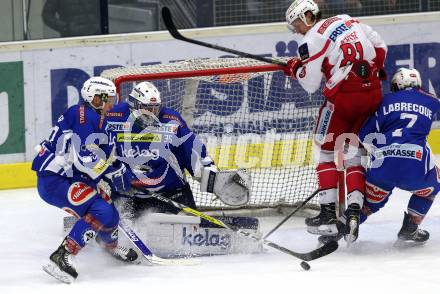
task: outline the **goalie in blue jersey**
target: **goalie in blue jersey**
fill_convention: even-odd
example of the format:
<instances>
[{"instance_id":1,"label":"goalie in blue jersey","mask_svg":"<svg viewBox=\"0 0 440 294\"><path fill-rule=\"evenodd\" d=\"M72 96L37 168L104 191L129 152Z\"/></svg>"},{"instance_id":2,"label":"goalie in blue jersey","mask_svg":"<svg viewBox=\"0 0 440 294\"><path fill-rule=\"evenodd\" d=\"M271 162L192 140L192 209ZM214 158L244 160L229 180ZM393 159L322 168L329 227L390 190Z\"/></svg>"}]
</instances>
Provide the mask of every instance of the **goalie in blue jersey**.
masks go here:
<instances>
[{"instance_id":1,"label":"goalie in blue jersey","mask_svg":"<svg viewBox=\"0 0 440 294\"><path fill-rule=\"evenodd\" d=\"M403 224L398 234L399 242L418 244L424 244L429 238L429 233L419 227L440 190L440 169L435 165L432 153L426 139L430 131L434 116L440 109L440 103L437 98L421 89L421 80L419 72L414 69L400 68L394 75L391 82L392 93L385 95L381 105L373 116L366 123L361 130L359 136L364 145L370 149L370 163L366 178L366 196L361 215L361 222L365 221L369 215L376 212L385 205L395 187L412 192L408 205L407 210L404 214Z\"/></svg>"},{"instance_id":2,"label":"goalie in blue jersey","mask_svg":"<svg viewBox=\"0 0 440 294\"><path fill-rule=\"evenodd\" d=\"M117 105L107 114L108 121L107 130L111 143L115 146L117 159L125 164L133 174L132 189L129 195L125 195L124 207L128 217L137 217L142 211L152 208L159 212L165 212L178 213L178 209L151 196L153 194L159 194L191 208L196 208L194 197L186 178L185 171L201 183L201 191L214 193L224 202L230 205L244 205L249 199L250 176L245 172L240 170L236 171L218 171L213 162L207 153L206 147L191 130L178 112L170 108L162 106L160 92L151 82L141 82L135 86L124 102Z\"/></svg>"},{"instance_id":3,"label":"goalie in blue jersey","mask_svg":"<svg viewBox=\"0 0 440 294\"><path fill-rule=\"evenodd\" d=\"M84 101L69 108L58 120L49 137L37 146L38 155L33 159L32 168L37 174L37 186L40 197L49 204L62 209L75 216L77 220L70 232L65 238L57 250L50 255L50 263L42 267L46 272L63 282L70 283L77 278L78 274L73 263L72 256L76 255L88 242L96 237L100 244L116 257L125 261L133 261L137 259L137 253L133 250L118 245L118 232L119 214L110 198L111 189L117 191L129 186L124 165L116 168L109 164L106 158L109 152L107 137L105 133L105 114L113 105L116 99L116 89L114 84L109 80L99 77L92 77L84 83L81 93Z\"/></svg>"}]
</instances>

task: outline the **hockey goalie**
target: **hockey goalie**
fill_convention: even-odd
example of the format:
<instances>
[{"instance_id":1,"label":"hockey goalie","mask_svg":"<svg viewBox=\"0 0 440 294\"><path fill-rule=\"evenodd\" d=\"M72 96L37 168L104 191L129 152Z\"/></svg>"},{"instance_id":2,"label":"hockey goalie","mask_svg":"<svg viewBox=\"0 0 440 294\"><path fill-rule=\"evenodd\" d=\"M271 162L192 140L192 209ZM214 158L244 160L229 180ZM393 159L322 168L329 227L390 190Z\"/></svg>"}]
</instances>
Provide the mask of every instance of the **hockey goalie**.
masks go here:
<instances>
[{"instance_id":1,"label":"hockey goalie","mask_svg":"<svg viewBox=\"0 0 440 294\"><path fill-rule=\"evenodd\" d=\"M122 219L131 220L139 233L154 253L162 256L226 254L236 252L254 252L261 251L261 244L240 236L227 229L220 228L198 217L177 214L181 210L157 198L157 194L196 210L194 197L186 178L185 170L200 183L201 192L214 193L225 205L238 206L246 204L250 197L251 178L245 170L219 171L207 153L206 147L189 128L178 112L166 107L162 107L160 93L151 82L141 82L134 87L128 97L120 97L126 101L115 106L107 115L108 119L106 127L110 142L114 147L116 160L123 163L132 175L132 188L125 194L113 194L112 198L117 200ZM226 217L221 220L254 233L258 232L258 219L246 217Z\"/></svg>"}]
</instances>

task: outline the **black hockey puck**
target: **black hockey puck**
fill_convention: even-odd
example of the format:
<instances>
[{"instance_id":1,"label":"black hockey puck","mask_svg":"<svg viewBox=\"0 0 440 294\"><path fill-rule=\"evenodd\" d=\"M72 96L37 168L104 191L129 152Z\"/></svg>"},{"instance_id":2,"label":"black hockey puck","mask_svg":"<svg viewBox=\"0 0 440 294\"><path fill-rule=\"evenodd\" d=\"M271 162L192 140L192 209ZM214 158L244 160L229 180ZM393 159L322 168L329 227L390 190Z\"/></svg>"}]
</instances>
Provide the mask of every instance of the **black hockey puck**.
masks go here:
<instances>
[{"instance_id":1,"label":"black hockey puck","mask_svg":"<svg viewBox=\"0 0 440 294\"><path fill-rule=\"evenodd\" d=\"M310 266L307 262L303 261L300 263L300 264L302 268L306 271L310 270L311 267Z\"/></svg>"}]
</instances>

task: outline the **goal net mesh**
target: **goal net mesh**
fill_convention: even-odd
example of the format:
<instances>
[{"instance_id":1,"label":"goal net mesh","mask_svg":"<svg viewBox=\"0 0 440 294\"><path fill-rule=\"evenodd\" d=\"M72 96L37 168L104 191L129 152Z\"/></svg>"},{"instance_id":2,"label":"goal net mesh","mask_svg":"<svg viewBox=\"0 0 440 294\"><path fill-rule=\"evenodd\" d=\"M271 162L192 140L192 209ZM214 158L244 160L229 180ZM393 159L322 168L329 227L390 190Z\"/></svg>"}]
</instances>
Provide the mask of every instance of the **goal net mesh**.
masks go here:
<instances>
[{"instance_id":1,"label":"goal net mesh","mask_svg":"<svg viewBox=\"0 0 440 294\"><path fill-rule=\"evenodd\" d=\"M252 179L251 199L245 208L262 208L282 206L293 206L302 201L317 188L312 149L312 132L322 99L321 95L311 95L304 91L297 82L285 76L280 66L244 58L221 58L217 59L198 59L139 67L122 67L103 71L102 76L115 81L121 100L125 100L135 84L144 81L150 81L159 89L163 105L172 108L180 113L194 133L198 135L206 145L210 155L219 169L246 168L251 173ZM205 209L223 209L227 207L212 194L200 192L199 183L188 177L198 207Z\"/></svg>"}]
</instances>

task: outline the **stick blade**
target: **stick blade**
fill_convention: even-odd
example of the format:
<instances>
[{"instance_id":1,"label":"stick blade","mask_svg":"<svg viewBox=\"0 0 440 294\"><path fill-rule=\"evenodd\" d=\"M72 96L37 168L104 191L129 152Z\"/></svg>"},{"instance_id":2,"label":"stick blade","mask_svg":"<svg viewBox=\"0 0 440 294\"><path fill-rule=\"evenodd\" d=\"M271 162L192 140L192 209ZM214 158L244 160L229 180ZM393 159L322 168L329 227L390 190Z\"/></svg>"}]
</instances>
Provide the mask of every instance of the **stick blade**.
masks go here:
<instances>
[{"instance_id":1,"label":"stick blade","mask_svg":"<svg viewBox=\"0 0 440 294\"><path fill-rule=\"evenodd\" d=\"M173 37L177 39L181 39L182 36L181 35L178 31L173 21L171 12L169 8L165 6L165 7L162 8L161 12L163 21L168 31Z\"/></svg>"},{"instance_id":2,"label":"stick blade","mask_svg":"<svg viewBox=\"0 0 440 294\"><path fill-rule=\"evenodd\" d=\"M333 240L326 243L321 247L316 249L311 252L303 254L302 259L305 261L311 261L325 256L330 254L338 249L338 242Z\"/></svg>"}]
</instances>

